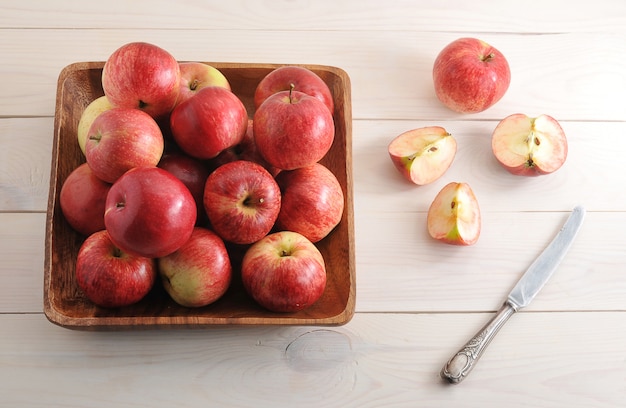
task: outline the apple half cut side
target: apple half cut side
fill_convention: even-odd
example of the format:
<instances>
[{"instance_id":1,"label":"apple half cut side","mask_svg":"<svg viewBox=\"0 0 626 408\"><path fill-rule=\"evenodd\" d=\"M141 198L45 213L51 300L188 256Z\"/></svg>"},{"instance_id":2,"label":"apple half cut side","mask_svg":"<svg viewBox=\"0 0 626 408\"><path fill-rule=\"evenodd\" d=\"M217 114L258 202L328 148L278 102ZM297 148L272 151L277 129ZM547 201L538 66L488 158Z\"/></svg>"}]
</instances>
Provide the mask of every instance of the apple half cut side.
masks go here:
<instances>
[{"instance_id":1,"label":"apple half cut side","mask_svg":"<svg viewBox=\"0 0 626 408\"><path fill-rule=\"evenodd\" d=\"M388 147L388 152L393 163L400 173L408 180L418 185L423 185L431 183L441 177L447 170L453 162L457 149L457 143L453 136L441 127L433 126L410 130L401 134L391 141Z\"/></svg>"},{"instance_id":2,"label":"apple half cut side","mask_svg":"<svg viewBox=\"0 0 626 408\"><path fill-rule=\"evenodd\" d=\"M470 186L466 183L451 182L442 188L431 204L428 211L427 218L427 226L429 234L435 239L447 243L447 244L468 246L476 243L480 235L481 227L481 217L479 205L475 195Z\"/></svg>"},{"instance_id":3,"label":"apple half cut side","mask_svg":"<svg viewBox=\"0 0 626 408\"><path fill-rule=\"evenodd\" d=\"M533 118L521 113L517 113L504 118L496 127L492 135L492 150L499 163L512 174L526 176L535 176L549 174L559 169L566 161L568 150L567 138L560 124L553 117L543 114Z\"/></svg>"}]
</instances>

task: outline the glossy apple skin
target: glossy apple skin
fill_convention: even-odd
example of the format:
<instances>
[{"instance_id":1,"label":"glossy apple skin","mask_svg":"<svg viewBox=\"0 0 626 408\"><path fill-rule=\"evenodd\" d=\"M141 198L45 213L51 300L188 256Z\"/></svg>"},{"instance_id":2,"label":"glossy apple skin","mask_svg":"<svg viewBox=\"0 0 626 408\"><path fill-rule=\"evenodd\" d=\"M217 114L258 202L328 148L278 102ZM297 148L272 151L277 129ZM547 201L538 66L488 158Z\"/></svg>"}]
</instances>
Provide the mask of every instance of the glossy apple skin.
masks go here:
<instances>
[{"instance_id":1,"label":"glossy apple skin","mask_svg":"<svg viewBox=\"0 0 626 408\"><path fill-rule=\"evenodd\" d=\"M134 167L152 167L157 165L164 151L164 141L160 128L154 119L141 110L130 108L114 108L101 113L93 122L89 130L86 145L86 156L87 162L96 176L109 183L113 183L124 173Z\"/></svg>"},{"instance_id":2,"label":"glossy apple skin","mask_svg":"<svg viewBox=\"0 0 626 408\"><path fill-rule=\"evenodd\" d=\"M210 174L205 185L204 200L204 205L212 229L224 240L237 244L250 244L256 242L270 232L279 214L281 203L281 194L277 183L270 173L259 164L244 160L239 160L222 165Z\"/></svg>"},{"instance_id":3,"label":"glossy apple skin","mask_svg":"<svg viewBox=\"0 0 626 408\"><path fill-rule=\"evenodd\" d=\"M210 159L215 157L224 150L239 143L244 136L247 129L248 119L245 107L239 98L232 92L222 87L206 87L197 92L195 96L179 104L173 111L170 117L170 126L175 142L186 154L199 159Z\"/></svg>"},{"instance_id":4,"label":"glossy apple skin","mask_svg":"<svg viewBox=\"0 0 626 408\"><path fill-rule=\"evenodd\" d=\"M253 131L256 144L260 153L269 164L281 170L291 170L301 167L305 167L321 160L332 146L335 130L332 116L324 104L314 97L298 91L281 91L267 98L255 112L253 120Z\"/></svg>"},{"instance_id":5,"label":"glossy apple skin","mask_svg":"<svg viewBox=\"0 0 626 408\"><path fill-rule=\"evenodd\" d=\"M521 113L517 113L504 118L496 127L492 135L492 150L499 163L512 174L523 176L537 176L550 174L561 168L567 159L568 151L568 144L566 135L557 120L550 116L544 114L533 118Z\"/></svg>"},{"instance_id":6,"label":"glossy apple skin","mask_svg":"<svg viewBox=\"0 0 626 408\"><path fill-rule=\"evenodd\" d=\"M479 238L481 230L481 216L478 201L471 187L466 183L451 182L442 188L431 204L428 211L427 218L428 231L431 237L448 244L455 245L467 246L475 244Z\"/></svg>"},{"instance_id":7,"label":"glossy apple skin","mask_svg":"<svg viewBox=\"0 0 626 408\"><path fill-rule=\"evenodd\" d=\"M298 66L284 66L276 69L267 74L259 83L255 89L254 100L255 107L257 108L270 96L281 91L287 91L291 89L293 84L293 90L302 92L312 96L318 99L325 104L331 114L334 112L334 103L332 94L327 84L316 74L312 71L304 67Z\"/></svg>"},{"instance_id":8,"label":"glossy apple skin","mask_svg":"<svg viewBox=\"0 0 626 408\"><path fill-rule=\"evenodd\" d=\"M180 70L178 62L169 52L153 44L142 42L133 42L124 45L113 52L104 64L102 75L102 86L105 94L111 103L116 107L137 108L143 110L155 119L159 118L170 113L174 107L178 98L180 87Z\"/></svg>"},{"instance_id":9,"label":"glossy apple skin","mask_svg":"<svg viewBox=\"0 0 626 408\"><path fill-rule=\"evenodd\" d=\"M179 248L189 239L195 225L197 212L194 199L187 187L172 174L158 167L139 167L128 171L113 184L107 196L104 219L112 241L124 251L137 255L152 258L166 256Z\"/></svg>"},{"instance_id":10,"label":"glossy apple skin","mask_svg":"<svg viewBox=\"0 0 626 408\"><path fill-rule=\"evenodd\" d=\"M433 68L433 78L435 91L438 98L442 103L452 110L461 113L477 113L485 110L492 106L502 98L508 89L511 78L509 65L503 54L495 48L485 42L475 38L460 38L447 45L437 56Z\"/></svg>"},{"instance_id":11,"label":"glossy apple skin","mask_svg":"<svg viewBox=\"0 0 626 408\"><path fill-rule=\"evenodd\" d=\"M62 212L65 218L72 228L83 235L88 236L95 232L105 229L104 220L105 203L108 192L110 190L111 184L105 182L95 176L87 163L83 163L71 172L63 183L59 196L59 201Z\"/></svg>"},{"instance_id":12,"label":"glossy apple skin","mask_svg":"<svg viewBox=\"0 0 626 408\"><path fill-rule=\"evenodd\" d=\"M232 269L228 253L223 240L209 229L196 227L188 241L176 251L164 257L158 259L158 268L164 288L176 303L186 307L202 307L213 303L223 296L229 287L231 281Z\"/></svg>"},{"instance_id":13,"label":"glossy apple skin","mask_svg":"<svg viewBox=\"0 0 626 408\"><path fill-rule=\"evenodd\" d=\"M196 224L198 225L206 223L207 217L204 208L203 201L205 184L210 172L208 168L203 161L198 160L179 152L169 152L164 155L158 164L158 167L164 169L172 174L182 182L188 188L192 195L196 204L197 212L197 217Z\"/></svg>"},{"instance_id":14,"label":"glossy apple skin","mask_svg":"<svg viewBox=\"0 0 626 408\"><path fill-rule=\"evenodd\" d=\"M280 231L268 235L248 248L242 261L241 271L243 284L246 291L255 301L268 310L275 312L294 312L308 308L312 305L323 295L326 284L326 271L323 257L313 243L300 234L292 231Z\"/></svg>"},{"instance_id":15,"label":"glossy apple skin","mask_svg":"<svg viewBox=\"0 0 626 408\"><path fill-rule=\"evenodd\" d=\"M179 62L180 74L181 74L180 89L177 105L197 94L198 91L206 87L213 86L219 86L231 91L230 83L225 76L216 68L208 64L200 62Z\"/></svg>"},{"instance_id":16,"label":"glossy apple skin","mask_svg":"<svg viewBox=\"0 0 626 408\"><path fill-rule=\"evenodd\" d=\"M457 149L457 143L453 136L441 127L433 126L409 130L401 134L392 140L388 147L388 152L395 167L404 178L418 185L430 184L440 178L450 167L455 157Z\"/></svg>"},{"instance_id":17,"label":"glossy apple skin","mask_svg":"<svg viewBox=\"0 0 626 408\"><path fill-rule=\"evenodd\" d=\"M86 142L88 137L88 133L91 126L96 117L103 112L112 109L113 107L106 96L101 96L92 101L85 109L81 115L77 129L77 139L81 150L85 155Z\"/></svg>"},{"instance_id":18,"label":"glossy apple skin","mask_svg":"<svg viewBox=\"0 0 626 408\"><path fill-rule=\"evenodd\" d=\"M111 240L106 230L101 230L89 236L80 247L76 263L76 282L81 289L92 302L99 306L110 308L127 306L138 302L150 292L156 279L157 273L156 262L152 259L129 254L118 248Z\"/></svg>"},{"instance_id":19,"label":"glossy apple skin","mask_svg":"<svg viewBox=\"0 0 626 408\"><path fill-rule=\"evenodd\" d=\"M334 174L326 167L318 163L290 171L283 171L275 178L282 192L281 208L276 224L278 229L294 231L303 235L313 243L318 242L329 234L341 221L344 207L344 195L340 184Z\"/></svg>"},{"instance_id":20,"label":"glossy apple skin","mask_svg":"<svg viewBox=\"0 0 626 408\"><path fill-rule=\"evenodd\" d=\"M210 167L214 169L226 163L238 160L245 160L252 161L261 165L275 177L281 170L271 165L262 157L257 148L253 132L253 120L249 118L248 123L247 130L242 140L236 145L228 148L223 151L216 157L210 161Z\"/></svg>"}]
</instances>

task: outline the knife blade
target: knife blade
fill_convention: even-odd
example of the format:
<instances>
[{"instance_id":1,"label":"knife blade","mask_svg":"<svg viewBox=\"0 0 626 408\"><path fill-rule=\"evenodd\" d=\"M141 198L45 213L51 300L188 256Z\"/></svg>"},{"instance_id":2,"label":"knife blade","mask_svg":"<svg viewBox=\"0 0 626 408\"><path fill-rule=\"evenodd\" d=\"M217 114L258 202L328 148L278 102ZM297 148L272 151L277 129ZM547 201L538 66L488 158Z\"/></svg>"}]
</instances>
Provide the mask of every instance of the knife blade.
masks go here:
<instances>
[{"instance_id":1,"label":"knife blade","mask_svg":"<svg viewBox=\"0 0 626 408\"><path fill-rule=\"evenodd\" d=\"M544 286L562 261L573 242L584 220L585 210L582 206L577 206L573 210L567 220L551 242L528 268L508 295L503 305L492 319L473 337L445 364L440 373L442 378L453 384L459 383L465 379L485 350L488 345L500 329L513 314L530 303Z\"/></svg>"}]
</instances>

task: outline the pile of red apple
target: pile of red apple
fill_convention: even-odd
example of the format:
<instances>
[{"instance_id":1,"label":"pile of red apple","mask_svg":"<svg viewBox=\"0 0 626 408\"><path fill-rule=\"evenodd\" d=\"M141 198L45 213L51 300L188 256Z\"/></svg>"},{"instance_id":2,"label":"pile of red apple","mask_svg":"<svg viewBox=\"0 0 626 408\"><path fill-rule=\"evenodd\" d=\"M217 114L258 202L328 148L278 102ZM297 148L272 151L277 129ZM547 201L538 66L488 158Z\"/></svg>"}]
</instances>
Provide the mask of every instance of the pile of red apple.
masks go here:
<instances>
[{"instance_id":1,"label":"pile of red apple","mask_svg":"<svg viewBox=\"0 0 626 408\"><path fill-rule=\"evenodd\" d=\"M76 137L87 161L66 177L58 199L63 213L70 226L86 237L76 256L76 282L90 300L103 307L118 307L133 304L145 297L159 280L175 302L187 307L206 306L218 300L229 288L233 274L230 247L245 251L241 263L241 277L245 290L259 305L275 312L291 312L309 307L321 297L326 285L325 262L315 243L327 236L339 223L344 209L343 190L333 172L318 162L326 155L334 140L333 97L324 80L304 67L286 66L273 70L259 82L254 97L255 113L250 116L241 100L233 93L226 77L215 67L199 62L178 62L169 52L151 43L129 43L116 50L106 61L102 74L103 96L90 103L81 116Z\"/></svg>"},{"instance_id":2,"label":"pile of red apple","mask_svg":"<svg viewBox=\"0 0 626 408\"><path fill-rule=\"evenodd\" d=\"M446 106L457 113L479 113L491 107L503 97L509 87L511 76L507 60L500 51L483 41L473 38L460 38L447 45L438 55L433 65L433 79L436 96ZM553 117L543 114L533 118L525 114L517 113L508 116L499 122L491 136L492 152L499 163L513 175L534 176L549 174L559 169L566 160L568 148L566 136L560 125ZM388 146L388 152L394 165L406 179L418 185L428 184L440 178L452 164L457 150L457 143L454 137L440 126L431 126L407 131L394 138ZM430 205L427 216L427 229L432 237L445 243L459 245L471 245L477 242L481 229L481 216L477 198L467 182L450 182L442 188Z\"/></svg>"}]
</instances>

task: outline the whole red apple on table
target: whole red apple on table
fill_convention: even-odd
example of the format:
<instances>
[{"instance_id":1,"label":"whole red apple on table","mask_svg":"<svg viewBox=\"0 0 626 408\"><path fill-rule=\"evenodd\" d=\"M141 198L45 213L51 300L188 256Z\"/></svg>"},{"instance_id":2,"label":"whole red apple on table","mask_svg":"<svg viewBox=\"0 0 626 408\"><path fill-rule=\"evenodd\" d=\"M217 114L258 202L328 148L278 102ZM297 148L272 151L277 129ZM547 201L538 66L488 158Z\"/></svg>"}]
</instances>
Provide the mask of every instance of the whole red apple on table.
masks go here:
<instances>
[{"instance_id":1,"label":"whole red apple on table","mask_svg":"<svg viewBox=\"0 0 626 408\"><path fill-rule=\"evenodd\" d=\"M549 174L559 169L565 163L568 152L568 145L566 135L557 120L548 115L540 115L534 118L527 115L518 113L504 118L497 126L492 135L492 150L499 163L512 174L526 176L535 176Z\"/></svg>"},{"instance_id":2,"label":"whole red apple on table","mask_svg":"<svg viewBox=\"0 0 626 408\"><path fill-rule=\"evenodd\" d=\"M472 245L477 242L481 231L481 217L479 205L475 195L469 184L463 183L451 182L442 188L430 205L427 216L427 226L429 234L434 238L448 244L459 245Z\"/></svg>"},{"instance_id":3,"label":"whole red apple on table","mask_svg":"<svg viewBox=\"0 0 626 408\"><path fill-rule=\"evenodd\" d=\"M291 89L305 93L318 99L325 104L332 114L334 111L334 103L332 94L327 84L315 73L307 68L299 66L284 66L275 69L262 78L255 90L254 99L256 109L270 96L281 91L287 91Z\"/></svg>"},{"instance_id":4,"label":"whole red apple on table","mask_svg":"<svg viewBox=\"0 0 626 408\"><path fill-rule=\"evenodd\" d=\"M156 119L170 113L176 104L180 90L180 70L178 61L167 51L153 44L142 42L133 42L121 46L110 55L105 63L102 73L102 85L104 92L111 104L117 107L136 108L143 110Z\"/></svg>"},{"instance_id":5,"label":"whole red apple on table","mask_svg":"<svg viewBox=\"0 0 626 408\"><path fill-rule=\"evenodd\" d=\"M188 241L176 251L164 257L158 258L158 268L164 288L176 303L188 307L199 307L208 305L218 300L227 290L231 281L232 269L228 253L223 240L209 229L196 227Z\"/></svg>"},{"instance_id":6,"label":"whole red apple on table","mask_svg":"<svg viewBox=\"0 0 626 408\"><path fill-rule=\"evenodd\" d=\"M238 160L246 160L255 162L263 166L271 175L276 176L280 171L280 169L270 165L260 154L256 145L253 132L253 120L249 118L248 123L247 130L242 140L236 145L226 149L213 159L210 160L210 167L214 169L226 163Z\"/></svg>"},{"instance_id":7,"label":"whole red apple on table","mask_svg":"<svg viewBox=\"0 0 626 408\"><path fill-rule=\"evenodd\" d=\"M244 136L247 129L248 119L245 107L241 101L234 93L224 88L215 86L201 89L196 95L176 106L170 117L170 127L175 142L186 154L199 159L210 159L215 157L224 150L239 143Z\"/></svg>"},{"instance_id":8,"label":"whole red apple on table","mask_svg":"<svg viewBox=\"0 0 626 408\"><path fill-rule=\"evenodd\" d=\"M461 113L475 113L483 111L495 104L504 96L510 84L511 76L509 65L503 54L495 48L485 42L475 38L459 38L448 45L437 55L433 68L433 74L434 86L437 96L442 103L452 110Z\"/></svg>"},{"instance_id":9,"label":"whole red apple on table","mask_svg":"<svg viewBox=\"0 0 626 408\"><path fill-rule=\"evenodd\" d=\"M281 195L280 190L274 178L267 170L257 163L244 160L239 160L222 165L210 174L206 182L204 196L204 206L213 230L224 240L237 244L249 244L257 241L269 233L274 225L279 213L281 204Z\"/></svg>"},{"instance_id":10,"label":"whole red apple on table","mask_svg":"<svg viewBox=\"0 0 626 408\"><path fill-rule=\"evenodd\" d=\"M154 119L146 113L140 110L131 108L114 108L101 113L93 122L89 130L86 145L86 159L94 174L106 182L113 183L125 172L135 167L156 166L161 158L164 150L164 141L160 128Z\"/></svg>"},{"instance_id":11,"label":"whole red apple on table","mask_svg":"<svg viewBox=\"0 0 626 408\"><path fill-rule=\"evenodd\" d=\"M195 226L197 210L194 199L187 187L172 174L158 167L138 167L128 171L113 184L107 196L104 219L112 241L125 252L151 258L166 256L180 248L190 237Z\"/></svg>"},{"instance_id":12,"label":"whole red apple on table","mask_svg":"<svg viewBox=\"0 0 626 408\"><path fill-rule=\"evenodd\" d=\"M406 179L418 185L428 184L438 179L448 170L454 159L457 149L457 143L453 136L441 127L434 126L409 130L401 134L392 140L388 147L388 152L395 167Z\"/></svg>"},{"instance_id":13,"label":"whole red apple on table","mask_svg":"<svg viewBox=\"0 0 626 408\"><path fill-rule=\"evenodd\" d=\"M77 129L77 137L80 148L84 155L89 130L94 120L100 113L113 108L106 96L101 96L90 102L81 115Z\"/></svg>"},{"instance_id":14,"label":"whole red apple on table","mask_svg":"<svg viewBox=\"0 0 626 408\"><path fill-rule=\"evenodd\" d=\"M204 209L203 202L205 184L210 172L205 163L197 159L191 157L179 152L170 152L163 155L157 167L164 169L178 178L188 188L192 195L196 204L197 212L197 225L207 221L206 213Z\"/></svg>"},{"instance_id":15,"label":"whole red apple on table","mask_svg":"<svg viewBox=\"0 0 626 408\"><path fill-rule=\"evenodd\" d=\"M71 172L63 183L59 196L59 201L62 212L67 221L73 229L82 234L88 236L95 232L105 229L104 218L106 196L112 185L103 181L94 175L87 163L83 163Z\"/></svg>"},{"instance_id":16,"label":"whole red apple on table","mask_svg":"<svg viewBox=\"0 0 626 408\"><path fill-rule=\"evenodd\" d=\"M231 90L229 82L225 76L216 68L208 64L200 62L180 62L179 65L181 78L180 83L180 90L177 105L197 94L198 91L206 87L213 86L218 86L226 89Z\"/></svg>"},{"instance_id":17,"label":"whole red apple on table","mask_svg":"<svg viewBox=\"0 0 626 408\"><path fill-rule=\"evenodd\" d=\"M101 230L89 236L80 247L76 263L76 282L87 298L97 305L110 308L127 306L136 303L146 296L152 288L157 276L157 269L155 260L130 254L122 250L111 241L109 234L106 230Z\"/></svg>"},{"instance_id":18,"label":"whole red apple on table","mask_svg":"<svg viewBox=\"0 0 626 408\"><path fill-rule=\"evenodd\" d=\"M248 294L258 303L270 311L279 312L295 312L310 307L321 297L324 292L327 278L324 260L322 255L313 243L300 234L292 231L282 231L268 235L251 246L246 252L242 261L241 271L243 285Z\"/></svg>"},{"instance_id":19,"label":"whole red apple on table","mask_svg":"<svg viewBox=\"0 0 626 408\"><path fill-rule=\"evenodd\" d=\"M332 115L325 105L319 100L302 92L290 90L276 93L265 100L256 111L253 118L253 131L256 145L261 155L270 165L283 170L291 170L310 165L321 160L331 148L334 138L335 129Z\"/></svg>"},{"instance_id":20,"label":"whole red apple on table","mask_svg":"<svg viewBox=\"0 0 626 408\"><path fill-rule=\"evenodd\" d=\"M279 229L298 232L314 243L319 241L328 235L340 222L344 207L344 196L340 183L332 172L324 166L319 163L289 171L283 171L275 177L282 194L281 207L276 224Z\"/></svg>"}]
</instances>

